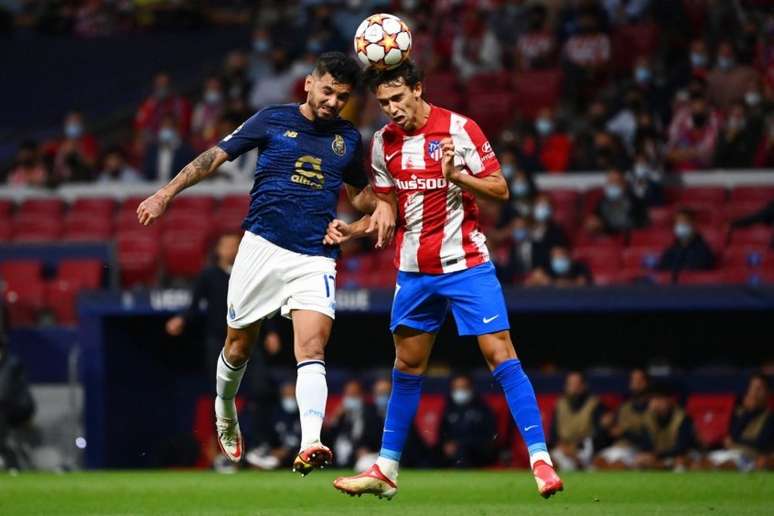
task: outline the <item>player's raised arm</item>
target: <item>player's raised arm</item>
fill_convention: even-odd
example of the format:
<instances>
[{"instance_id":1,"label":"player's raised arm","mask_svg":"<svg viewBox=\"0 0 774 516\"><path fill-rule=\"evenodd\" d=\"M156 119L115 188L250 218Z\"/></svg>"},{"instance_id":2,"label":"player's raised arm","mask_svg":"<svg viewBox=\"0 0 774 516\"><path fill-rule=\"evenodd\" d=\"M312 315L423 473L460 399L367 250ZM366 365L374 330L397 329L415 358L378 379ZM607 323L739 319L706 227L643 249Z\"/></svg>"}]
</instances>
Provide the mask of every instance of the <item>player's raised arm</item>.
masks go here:
<instances>
[{"instance_id":1,"label":"player's raised arm","mask_svg":"<svg viewBox=\"0 0 774 516\"><path fill-rule=\"evenodd\" d=\"M359 190L355 187L349 184L345 184L346 191L351 204L359 211L371 216L365 218L367 221L367 234L377 230L377 240L376 247L380 248L385 245L389 244L393 237L395 226L397 210L397 206L393 195L381 195L374 192L371 185Z\"/></svg>"},{"instance_id":2,"label":"player's raised arm","mask_svg":"<svg viewBox=\"0 0 774 516\"><path fill-rule=\"evenodd\" d=\"M451 138L446 138L441 141L442 149L442 168L444 176L447 180L477 195L501 201L506 201L509 197L509 189L504 177L499 170L487 175L483 177L479 177L466 173L461 166L455 165L455 147Z\"/></svg>"},{"instance_id":3,"label":"player's raised arm","mask_svg":"<svg viewBox=\"0 0 774 516\"><path fill-rule=\"evenodd\" d=\"M142 202L137 209L138 221L146 226L151 224L162 215L173 198L184 189L199 182L213 173L223 163L228 159L228 155L221 148L214 146L202 153L187 165L166 185Z\"/></svg>"}]
</instances>

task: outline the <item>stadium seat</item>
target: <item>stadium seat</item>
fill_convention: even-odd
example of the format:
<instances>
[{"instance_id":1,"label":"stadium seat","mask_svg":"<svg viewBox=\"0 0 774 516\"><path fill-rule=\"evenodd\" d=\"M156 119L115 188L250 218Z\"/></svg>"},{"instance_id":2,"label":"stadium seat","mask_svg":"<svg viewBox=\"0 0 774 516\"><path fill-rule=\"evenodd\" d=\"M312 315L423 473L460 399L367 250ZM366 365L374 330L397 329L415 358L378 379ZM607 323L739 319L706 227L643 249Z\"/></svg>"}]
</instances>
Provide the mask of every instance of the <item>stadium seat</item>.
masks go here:
<instances>
[{"instance_id":1,"label":"stadium seat","mask_svg":"<svg viewBox=\"0 0 774 516\"><path fill-rule=\"evenodd\" d=\"M543 426L547 433L551 427L555 406L561 395L553 393L551 394L537 394L537 400L541 415Z\"/></svg>"},{"instance_id":2,"label":"stadium seat","mask_svg":"<svg viewBox=\"0 0 774 516\"><path fill-rule=\"evenodd\" d=\"M13 211L14 205L13 201L5 199L0 199L0 220L2 220L10 217Z\"/></svg>"},{"instance_id":3,"label":"stadium seat","mask_svg":"<svg viewBox=\"0 0 774 516\"><path fill-rule=\"evenodd\" d=\"M170 211L174 209L175 210L183 209L210 215L214 209L216 203L214 197L203 195L186 195L175 198L170 207Z\"/></svg>"},{"instance_id":4,"label":"stadium seat","mask_svg":"<svg viewBox=\"0 0 774 516\"><path fill-rule=\"evenodd\" d=\"M716 255L721 254L726 245L728 238L728 233L725 227L712 226L708 225L703 225L698 228L699 232Z\"/></svg>"},{"instance_id":5,"label":"stadium seat","mask_svg":"<svg viewBox=\"0 0 774 516\"><path fill-rule=\"evenodd\" d=\"M241 211L243 218L247 213L249 208L250 200L250 196L247 194L233 194L227 195L222 199L221 208L226 208L233 209Z\"/></svg>"},{"instance_id":6,"label":"stadium seat","mask_svg":"<svg viewBox=\"0 0 774 516\"><path fill-rule=\"evenodd\" d=\"M611 38L612 60L614 68L622 74L630 70L635 58L642 56L651 56L657 47L659 30L655 24L649 23L639 23L619 26L615 32L614 31Z\"/></svg>"},{"instance_id":7,"label":"stadium seat","mask_svg":"<svg viewBox=\"0 0 774 516\"><path fill-rule=\"evenodd\" d=\"M465 114L465 98L460 89L453 87L454 88L436 89L429 88L426 97L429 102L436 105L442 106L446 109L463 114Z\"/></svg>"},{"instance_id":8,"label":"stadium seat","mask_svg":"<svg viewBox=\"0 0 774 516\"><path fill-rule=\"evenodd\" d=\"M745 187L736 187L731 190L730 195L730 201L735 202L750 202L762 206L769 202L774 201L774 187L756 186L749 186Z\"/></svg>"},{"instance_id":9,"label":"stadium seat","mask_svg":"<svg viewBox=\"0 0 774 516\"><path fill-rule=\"evenodd\" d=\"M623 250L622 255L622 261L625 269L653 269L657 266L664 248L647 246L641 247L630 247Z\"/></svg>"},{"instance_id":10,"label":"stadium seat","mask_svg":"<svg viewBox=\"0 0 774 516\"><path fill-rule=\"evenodd\" d=\"M246 210L224 206L223 206L216 210L213 216L214 226L213 230L216 234L231 233L241 233L241 226L246 214Z\"/></svg>"},{"instance_id":11,"label":"stadium seat","mask_svg":"<svg viewBox=\"0 0 774 516\"><path fill-rule=\"evenodd\" d=\"M10 327L30 326L38 324L40 315L45 305L45 283L41 280L36 278L25 281L9 281L4 292L4 303L7 311L9 324ZM4 275L7 281L10 278Z\"/></svg>"},{"instance_id":12,"label":"stadium seat","mask_svg":"<svg viewBox=\"0 0 774 516\"><path fill-rule=\"evenodd\" d=\"M670 229L658 228L634 229L630 235L630 246L635 247L647 247L664 249L670 245L674 240L674 232Z\"/></svg>"},{"instance_id":13,"label":"stadium seat","mask_svg":"<svg viewBox=\"0 0 774 516\"><path fill-rule=\"evenodd\" d=\"M169 231L164 233L162 240L163 245L162 254L162 262L166 273L174 277L187 278L194 278L200 273L206 262L207 254L208 233L203 232L179 231Z\"/></svg>"},{"instance_id":14,"label":"stadium seat","mask_svg":"<svg viewBox=\"0 0 774 516\"><path fill-rule=\"evenodd\" d=\"M731 234L730 243L731 246L745 245L768 246L772 243L772 232L770 228L763 226L754 226L754 227L739 229L734 229Z\"/></svg>"},{"instance_id":15,"label":"stadium seat","mask_svg":"<svg viewBox=\"0 0 774 516\"><path fill-rule=\"evenodd\" d=\"M679 208L686 209L692 212L694 219L697 224L704 225L713 224L720 218L722 218L722 212L719 208L723 204L717 205L701 200L691 200L689 201L682 202L676 207Z\"/></svg>"},{"instance_id":16,"label":"stadium seat","mask_svg":"<svg viewBox=\"0 0 774 516\"><path fill-rule=\"evenodd\" d=\"M45 306L52 311L58 324L67 325L74 325L77 321L76 298L79 290L78 285L66 280L56 279L45 284Z\"/></svg>"},{"instance_id":17,"label":"stadium seat","mask_svg":"<svg viewBox=\"0 0 774 516\"><path fill-rule=\"evenodd\" d=\"M591 214L595 211L597 206L599 202L602 198L604 194L603 190L600 188L595 188L586 192L583 196L582 203L582 207L583 215L586 216Z\"/></svg>"},{"instance_id":18,"label":"stadium seat","mask_svg":"<svg viewBox=\"0 0 774 516\"><path fill-rule=\"evenodd\" d=\"M580 222L578 215L577 207L568 205L558 205L553 208L553 220L562 227L567 234L571 234L575 232Z\"/></svg>"},{"instance_id":19,"label":"stadium seat","mask_svg":"<svg viewBox=\"0 0 774 516\"><path fill-rule=\"evenodd\" d=\"M507 401L502 393L489 393L483 395L482 398L492 411L495 418L495 422L496 434L494 438L495 444L498 448L505 448L509 441L510 434L509 430L512 424L512 418Z\"/></svg>"},{"instance_id":20,"label":"stadium seat","mask_svg":"<svg viewBox=\"0 0 774 516\"><path fill-rule=\"evenodd\" d=\"M115 209L116 202L111 198L96 197L92 198L79 198L74 201L70 208L70 214L77 213L89 214L94 217L111 217Z\"/></svg>"},{"instance_id":21,"label":"stadium seat","mask_svg":"<svg viewBox=\"0 0 774 516\"><path fill-rule=\"evenodd\" d=\"M138 222L137 213L133 210L121 209L115 218L115 222L114 226L117 233L137 232L142 232L150 236L158 237L162 230L163 223L157 222L149 226L143 226Z\"/></svg>"},{"instance_id":22,"label":"stadium seat","mask_svg":"<svg viewBox=\"0 0 774 516\"><path fill-rule=\"evenodd\" d=\"M554 208L565 207L577 208L579 200L581 197L580 193L576 190L570 189L553 189L546 192L549 196L554 207Z\"/></svg>"},{"instance_id":23,"label":"stadium seat","mask_svg":"<svg viewBox=\"0 0 774 516\"><path fill-rule=\"evenodd\" d=\"M716 207L725 203L727 196L727 192L725 188L721 187L711 187L684 187L667 190L667 196L671 201L680 205L693 202L706 203L713 205Z\"/></svg>"},{"instance_id":24,"label":"stadium seat","mask_svg":"<svg viewBox=\"0 0 774 516\"><path fill-rule=\"evenodd\" d=\"M61 215L54 215L37 213L35 214L17 215L13 222L13 241L18 242L36 242L55 241L59 239L61 235L63 226Z\"/></svg>"},{"instance_id":25,"label":"stadium seat","mask_svg":"<svg viewBox=\"0 0 774 516\"><path fill-rule=\"evenodd\" d=\"M681 271L678 276L678 285L722 285L727 281L727 277L723 271Z\"/></svg>"},{"instance_id":26,"label":"stadium seat","mask_svg":"<svg viewBox=\"0 0 774 516\"><path fill-rule=\"evenodd\" d=\"M464 113L477 122L483 131L490 139L496 137L507 123L512 119L513 115L511 107L511 94L508 92L495 92L489 91L478 94L473 98L468 98L468 103Z\"/></svg>"},{"instance_id":27,"label":"stadium seat","mask_svg":"<svg viewBox=\"0 0 774 516\"><path fill-rule=\"evenodd\" d=\"M619 285L629 283L629 278L622 274L620 270L614 270L611 268L606 269L592 269L593 284L597 286L602 286Z\"/></svg>"},{"instance_id":28,"label":"stadium seat","mask_svg":"<svg viewBox=\"0 0 774 516\"><path fill-rule=\"evenodd\" d=\"M94 259L66 259L59 263L57 274L57 279L66 281L76 286L80 289L98 289L101 285L104 266L100 260Z\"/></svg>"},{"instance_id":29,"label":"stadium seat","mask_svg":"<svg viewBox=\"0 0 774 516\"><path fill-rule=\"evenodd\" d=\"M653 207L648 210L649 218L651 227L662 228L667 229L672 227L674 223L675 207L673 206L656 206L658 207Z\"/></svg>"},{"instance_id":30,"label":"stadium seat","mask_svg":"<svg viewBox=\"0 0 774 516\"><path fill-rule=\"evenodd\" d=\"M0 219L0 242L4 242L11 239L13 234L11 222L10 220L4 220Z\"/></svg>"},{"instance_id":31,"label":"stadium seat","mask_svg":"<svg viewBox=\"0 0 774 516\"><path fill-rule=\"evenodd\" d=\"M495 91L510 91L512 87L511 82L511 76L509 72L504 71L502 72L484 72L470 77L466 82L466 90L468 97L473 97L482 94L486 94Z\"/></svg>"},{"instance_id":32,"label":"stadium seat","mask_svg":"<svg viewBox=\"0 0 774 516\"><path fill-rule=\"evenodd\" d=\"M77 211L72 211L65 217L64 232L62 236L62 240L67 241L101 241L108 240L112 237L113 227L112 218L109 213L99 214L91 213L82 208Z\"/></svg>"},{"instance_id":33,"label":"stadium seat","mask_svg":"<svg viewBox=\"0 0 774 516\"><path fill-rule=\"evenodd\" d=\"M0 263L0 278L8 284L13 284L40 281L42 276L43 265L41 260L7 260Z\"/></svg>"},{"instance_id":34,"label":"stadium seat","mask_svg":"<svg viewBox=\"0 0 774 516\"><path fill-rule=\"evenodd\" d=\"M534 118L538 111L543 108L556 106L561 92L562 82L562 72L558 69L522 71L513 78L513 107L527 118Z\"/></svg>"},{"instance_id":35,"label":"stadium seat","mask_svg":"<svg viewBox=\"0 0 774 516\"><path fill-rule=\"evenodd\" d=\"M621 264L621 249L619 245L614 244L607 246L587 246L577 247L573 252L573 258L583 262L593 271L609 271L619 269Z\"/></svg>"},{"instance_id":36,"label":"stadium seat","mask_svg":"<svg viewBox=\"0 0 774 516\"><path fill-rule=\"evenodd\" d=\"M213 219L211 214L204 213L198 210L193 210L185 208L173 208L161 218L160 223L164 234L171 232L193 232L202 234L208 239L213 235Z\"/></svg>"},{"instance_id":37,"label":"stadium seat","mask_svg":"<svg viewBox=\"0 0 774 516\"><path fill-rule=\"evenodd\" d=\"M602 403L608 410L612 411L616 411L622 403L623 399L621 395L617 393L602 393L597 395Z\"/></svg>"},{"instance_id":38,"label":"stadium seat","mask_svg":"<svg viewBox=\"0 0 774 516\"><path fill-rule=\"evenodd\" d=\"M722 265L725 267L745 267L756 268L774 262L774 257L765 246L759 246L741 245L727 248L722 255Z\"/></svg>"},{"instance_id":39,"label":"stadium seat","mask_svg":"<svg viewBox=\"0 0 774 516\"><path fill-rule=\"evenodd\" d=\"M131 196L124 199L121 203L120 207L121 211L130 211L135 213L140 203L145 200L146 196Z\"/></svg>"},{"instance_id":40,"label":"stadium seat","mask_svg":"<svg viewBox=\"0 0 774 516\"><path fill-rule=\"evenodd\" d=\"M64 210L64 202L58 198L31 198L22 202L19 207L17 214L17 218L20 216L34 216L39 215L53 217L60 217Z\"/></svg>"},{"instance_id":41,"label":"stadium seat","mask_svg":"<svg viewBox=\"0 0 774 516\"><path fill-rule=\"evenodd\" d=\"M686 402L686 411L693 421L695 431L698 441L706 448L721 445L728 431L736 397L729 394L690 394Z\"/></svg>"},{"instance_id":42,"label":"stadium seat","mask_svg":"<svg viewBox=\"0 0 774 516\"><path fill-rule=\"evenodd\" d=\"M434 446L438 444L440 435L440 426L442 421L445 404L445 396L438 394L423 394L420 400L415 420L415 424L420 438L429 446Z\"/></svg>"},{"instance_id":43,"label":"stadium seat","mask_svg":"<svg viewBox=\"0 0 774 516\"><path fill-rule=\"evenodd\" d=\"M160 247L158 239L149 233L141 231L118 233L116 240L118 252L118 261L120 269L121 279L123 287L129 287L141 284L148 285L155 283L157 278L160 252Z\"/></svg>"}]
</instances>

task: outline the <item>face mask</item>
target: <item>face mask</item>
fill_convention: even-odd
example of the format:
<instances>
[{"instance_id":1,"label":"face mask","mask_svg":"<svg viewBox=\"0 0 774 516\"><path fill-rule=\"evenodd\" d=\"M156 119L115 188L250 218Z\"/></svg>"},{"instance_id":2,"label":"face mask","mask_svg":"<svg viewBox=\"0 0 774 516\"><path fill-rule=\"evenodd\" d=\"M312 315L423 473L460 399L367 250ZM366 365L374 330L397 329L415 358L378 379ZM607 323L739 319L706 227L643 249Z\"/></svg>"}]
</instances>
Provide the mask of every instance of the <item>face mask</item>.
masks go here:
<instances>
[{"instance_id":1,"label":"face mask","mask_svg":"<svg viewBox=\"0 0 774 516\"><path fill-rule=\"evenodd\" d=\"M650 174L650 168L644 163L635 163L633 170L636 177L640 179L646 179Z\"/></svg>"},{"instance_id":2,"label":"face mask","mask_svg":"<svg viewBox=\"0 0 774 516\"><path fill-rule=\"evenodd\" d=\"M297 403L295 399L291 398L282 398L281 402L281 406L284 411L288 413L295 413L297 410Z\"/></svg>"},{"instance_id":3,"label":"face mask","mask_svg":"<svg viewBox=\"0 0 774 516\"><path fill-rule=\"evenodd\" d=\"M528 232L526 228L516 228L512 230L512 235L515 241L520 242L521 242L525 241L528 235Z\"/></svg>"},{"instance_id":4,"label":"face mask","mask_svg":"<svg viewBox=\"0 0 774 516\"><path fill-rule=\"evenodd\" d=\"M617 185L612 184L605 187L605 194L608 199L615 200L619 199L622 195L623 191L621 187Z\"/></svg>"},{"instance_id":5,"label":"face mask","mask_svg":"<svg viewBox=\"0 0 774 516\"><path fill-rule=\"evenodd\" d=\"M70 139L75 139L80 137L82 133L82 128L81 124L75 123L69 123L65 125L64 132L66 137Z\"/></svg>"},{"instance_id":6,"label":"face mask","mask_svg":"<svg viewBox=\"0 0 774 516\"><path fill-rule=\"evenodd\" d=\"M456 389L452 391L451 396L453 402L458 405L464 405L468 403L472 400L473 394L471 390L465 389Z\"/></svg>"},{"instance_id":7,"label":"face mask","mask_svg":"<svg viewBox=\"0 0 774 516\"><path fill-rule=\"evenodd\" d=\"M682 223L676 223L674 227L674 232L677 238L682 240L690 237L693 233L693 229L690 224Z\"/></svg>"},{"instance_id":8,"label":"face mask","mask_svg":"<svg viewBox=\"0 0 774 516\"><path fill-rule=\"evenodd\" d=\"M263 53L267 52L270 48L270 42L266 39L257 39L253 41L253 48L255 52L259 53Z\"/></svg>"},{"instance_id":9,"label":"face mask","mask_svg":"<svg viewBox=\"0 0 774 516\"><path fill-rule=\"evenodd\" d=\"M717 58L717 65L720 70L726 71L732 68L734 64L734 60L724 56L722 56Z\"/></svg>"},{"instance_id":10,"label":"face mask","mask_svg":"<svg viewBox=\"0 0 774 516\"><path fill-rule=\"evenodd\" d=\"M728 119L727 123L727 127L732 130L738 130L743 128L745 124L744 118L738 117L733 117Z\"/></svg>"},{"instance_id":11,"label":"face mask","mask_svg":"<svg viewBox=\"0 0 774 516\"><path fill-rule=\"evenodd\" d=\"M385 411L388 404L389 399L389 395L385 394L381 394L374 397L374 403L377 408L381 411Z\"/></svg>"},{"instance_id":12,"label":"face mask","mask_svg":"<svg viewBox=\"0 0 774 516\"><path fill-rule=\"evenodd\" d=\"M650 69L646 67L637 67L635 70L635 78L636 82L641 83L646 83L650 81L651 75Z\"/></svg>"},{"instance_id":13,"label":"face mask","mask_svg":"<svg viewBox=\"0 0 774 516\"><path fill-rule=\"evenodd\" d=\"M515 168L513 165L507 164L506 165L502 165L501 169L503 176L507 179L511 179L513 176L515 172Z\"/></svg>"},{"instance_id":14,"label":"face mask","mask_svg":"<svg viewBox=\"0 0 774 516\"><path fill-rule=\"evenodd\" d=\"M691 53L690 60L691 58L691 63L693 68L702 68L706 66L707 60L706 56L704 54L696 53Z\"/></svg>"},{"instance_id":15,"label":"face mask","mask_svg":"<svg viewBox=\"0 0 774 516\"><path fill-rule=\"evenodd\" d=\"M745 101L748 106L754 107L760 104L761 99L761 95L756 91L750 91L745 94Z\"/></svg>"},{"instance_id":16,"label":"face mask","mask_svg":"<svg viewBox=\"0 0 774 516\"><path fill-rule=\"evenodd\" d=\"M534 215L535 219L541 222L544 222L550 219L551 215L551 208L548 204L540 203L535 206L534 211Z\"/></svg>"},{"instance_id":17,"label":"face mask","mask_svg":"<svg viewBox=\"0 0 774 516\"><path fill-rule=\"evenodd\" d=\"M363 403L361 398L350 396L345 396L342 402L342 405L347 412L357 412L361 410Z\"/></svg>"},{"instance_id":18,"label":"face mask","mask_svg":"<svg viewBox=\"0 0 774 516\"><path fill-rule=\"evenodd\" d=\"M553 128L553 123L550 119L546 118L538 118L535 124L537 130L539 134L544 135L544 136L550 134Z\"/></svg>"},{"instance_id":19,"label":"face mask","mask_svg":"<svg viewBox=\"0 0 774 516\"><path fill-rule=\"evenodd\" d=\"M561 256L559 257L553 257L551 260L551 267L554 273L560 276L567 274L569 272L571 264L570 260L565 257Z\"/></svg>"},{"instance_id":20,"label":"face mask","mask_svg":"<svg viewBox=\"0 0 774 516\"><path fill-rule=\"evenodd\" d=\"M162 128L158 134L158 139L160 143L165 144L170 144L174 143L177 139L177 134L175 130L170 128Z\"/></svg>"},{"instance_id":21,"label":"face mask","mask_svg":"<svg viewBox=\"0 0 774 516\"><path fill-rule=\"evenodd\" d=\"M205 92L204 98L205 102L209 104L216 104L220 102L222 97L219 91L212 90Z\"/></svg>"},{"instance_id":22,"label":"face mask","mask_svg":"<svg viewBox=\"0 0 774 516\"><path fill-rule=\"evenodd\" d=\"M526 182L527 181L519 180L513 183L513 192L516 196L521 197L525 196L528 192L528 186Z\"/></svg>"}]
</instances>

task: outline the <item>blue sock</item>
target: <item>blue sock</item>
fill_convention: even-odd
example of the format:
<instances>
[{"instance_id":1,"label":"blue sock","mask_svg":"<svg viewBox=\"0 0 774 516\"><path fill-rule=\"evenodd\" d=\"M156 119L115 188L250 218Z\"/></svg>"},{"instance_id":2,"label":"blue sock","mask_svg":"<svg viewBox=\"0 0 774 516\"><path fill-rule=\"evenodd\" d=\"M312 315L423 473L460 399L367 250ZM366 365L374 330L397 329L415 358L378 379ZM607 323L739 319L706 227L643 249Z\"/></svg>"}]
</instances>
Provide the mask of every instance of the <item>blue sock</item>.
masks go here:
<instances>
[{"instance_id":1,"label":"blue sock","mask_svg":"<svg viewBox=\"0 0 774 516\"><path fill-rule=\"evenodd\" d=\"M411 426L414 420L421 394L424 377L405 373L393 368L392 377L392 391L388 402L385 420L382 444L379 456L399 462Z\"/></svg>"},{"instance_id":2,"label":"blue sock","mask_svg":"<svg viewBox=\"0 0 774 516\"><path fill-rule=\"evenodd\" d=\"M512 415L526 445L531 458L537 453L541 452L538 457L550 463L550 459L546 460L548 456L541 416L533 388L518 359L513 359L503 362L491 372L500 384L503 390Z\"/></svg>"}]
</instances>

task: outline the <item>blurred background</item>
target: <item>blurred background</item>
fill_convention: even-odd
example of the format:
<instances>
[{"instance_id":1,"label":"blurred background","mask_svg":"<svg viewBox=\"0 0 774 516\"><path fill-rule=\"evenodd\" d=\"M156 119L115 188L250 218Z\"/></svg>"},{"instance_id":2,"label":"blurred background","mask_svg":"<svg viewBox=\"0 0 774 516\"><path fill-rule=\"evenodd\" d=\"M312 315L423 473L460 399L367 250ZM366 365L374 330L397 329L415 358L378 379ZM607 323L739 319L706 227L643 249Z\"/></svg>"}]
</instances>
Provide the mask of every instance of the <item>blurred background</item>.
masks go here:
<instances>
[{"instance_id":1,"label":"blurred background","mask_svg":"<svg viewBox=\"0 0 774 516\"><path fill-rule=\"evenodd\" d=\"M265 105L303 101L303 80L320 52L351 49L351 38L360 20L377 11L400 15L414 32L413 58L425 69L425 98L477 120L495 147L512 191L508 204L479 201L481 223L506 293L514 341L536 387L550 441L564 469L618 467L755 469L771 466L774 426L768 382L774 371L774 238L774 7L770 0L514 0L368 1L0 0L0 53L6 72L0 103L0 469L208 467L229 471L215 453L211 409L213 343L222 342L225 301L215 293L230 267L254 172L255 152L222 166L215 177L180 196L160 223L145 229L136 223L136 206L194 157ZM395 275L391 249L375 252L371 241L346 244L338 268L337 319L327 356L330 391L326 430L342 467L366 463L378 447L393 350L387 325ZM451 321L440 332L407 461L417 467L528 466L523 445L473 340L459 338ZM284 466L298 447L291 332L286 320L267 323L241 390L242 424L250 444L249 464L266 470ZM365 142L386 122L370 96L361 91L343 113L359 127ZM351 221L357 216L342 197L338 216Z\"/></svg>"}]
</instances>

